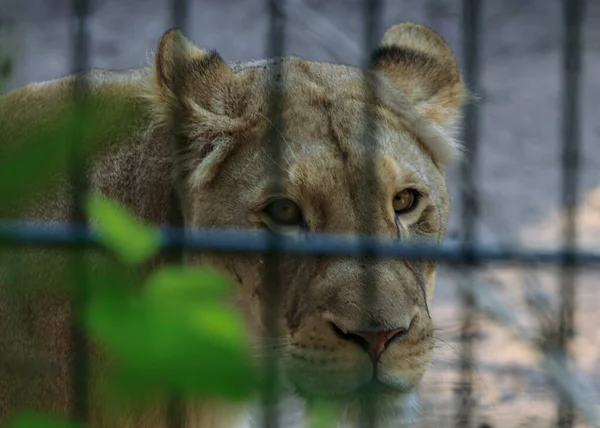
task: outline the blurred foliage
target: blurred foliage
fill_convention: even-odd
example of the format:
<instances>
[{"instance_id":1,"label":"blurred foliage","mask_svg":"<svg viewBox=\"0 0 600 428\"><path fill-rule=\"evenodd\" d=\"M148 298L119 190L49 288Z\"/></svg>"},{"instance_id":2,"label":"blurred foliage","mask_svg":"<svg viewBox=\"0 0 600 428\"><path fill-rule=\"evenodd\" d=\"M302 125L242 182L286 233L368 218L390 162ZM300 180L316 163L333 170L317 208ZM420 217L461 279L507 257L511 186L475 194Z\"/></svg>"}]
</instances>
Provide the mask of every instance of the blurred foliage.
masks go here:
<instances>
[{"instance_id":1,"label":"blurred foliage","mask_svg":"<svg viewBox=\"0 0 600 428\"><path fill-rule=\"evenodd\" d=\"M241 399L251 392L254 383L246 346L243 325L237 314L225 301L231 291L228 278L211 269L171 265L166 265L158 268L144 279L140 292L135 292L125 277L113 270L94 276L91 285L91 298L85 314L84 324L88 330L116 360L118 377L113 382L128 398L150 398L173 391L184 396ZM100 234L103 243L110 248L127 264L142 264L159 251L160 237L158 230L143 224L121 205L100 195L92 195L88 207L90 221Z\"/></svg>"},{"instance_id":2,"label":"blurred foliage","mask_svg":"<svg viewBox=\"0 0 600 428\"><path fill-rule=\"evenodd\" d=\"M124 263L135 265L141 263L158 252L160 248L160 235L158 231L147 226L128 212L116 201L98 194L93 194L88 198L87 209L90 221L95 225L101 242L118 256Z\"/></svg>"},{"instance_id":3,"label":"blurred foliage","mask_svg":"<svg viewBox=\"0 0 600 428\"><path fill-rule=\"evenodd\" d=\"M333 403L323 400L318 400L313 402L312 402L309 410L310 418L310 428L330 428L335 426L336 417L336 409Z\"/></svg>"},{"instance_id":4,"label":"blurred foliage","mask_svg":"<svg viewBox=\"0 0 600 428\"><path fill-rule=\"evenodd\" d=\"M92 193L86 201L86 209L94 232L106 250L114 256L97 264L96 268L88 272L86 284L73 284L78 287L86 286L86 306L79 309L82 324L91 337L110 356L106 377L113 398L149 400L174 393L180 397L199 398L212 397L229 400L243 399L253 392L256 384L243 323L237 312L227 302L233 290L231 280L212 269L171 264L159 267L145 277L141 273L161 250L161 235L158 229L144 223L118 202L98 193ZM92 156L111 141L120 140L134 119L135 105L110 97L90 97L85 105L51 106L38 112L32 123L29 110L20 108L17 100L9 94L0 98L0 214L4 217L18 213L62 178L72 165L74 151ZM41 258L34 250L31 257L12 270L10 263L17 261L6 252L0 253L0 272L10 281L27 269L29 264L48 263L48 271L56 268L52 258ZM41 414L24 414L11 421L11 428L65 428L78 426ZM42 268L36 265L30 281L48 283ZM62 273L56 282L70 279Z\"/></svg>"},{"instance_id":5,"label":"blurred foliage","mask_svg":"<svg viewBox=\"0 0 600 428\"><path fill-rule=\"evenodd\" d=\"M153 272L146 281L145 288L145 295L148 300L159 305L171 305L175 308L184 308L190 305L195 305L200 301L211 300L226 297L232 292L229 281L224 281L224 277L219 273L211 269L186 266L164 265Z\"/></svg>"},{"instance_id":6,"label":"blurred foliage","mask_svg":"<svg viewBox=\"0 0 600 428\"><path fill-rule=\"evenodd\" d=\"M2 139L0 146L0 198L3 202L0 206L0 214L14 213L16 209L22 209L43 191L49 192L52 184L57 184L68 176L74 151L81 150L81 144L85 145L83 154L90 156L107 147L106 143L112 136L124 134L129 126L132 111L130 103L113 97L88 100L84 103L71 103L66 107L49 105L39 112L47 117L33 119L29 122L13 112L19 108L19 99L12 100L14 94L9 94L0 100L0 135Z\"/></svg>"},{"instance_id":7,"label":"blurred foliage","mask_svg":"<svg viewBox=\"0 0 600 428\"><path fill-rule=\"evenodd\" d=\"M30 413L18 416L10 422L10 428L82 428L82 425L76 423L68 422L64 420L46 415Z\"/></svg>"},{"instance_id":8,"label":"blurred foliage","mask_svg":"<svg viewBox=\"0 0 600 428\"><path fill-rule=\"evenodd\" d=\"M141 381L147 389L153 383L158 391L162 388L196 396L216 395L227 398L243 398L250 392L252 385L251 370L247 356L243 325L235 312L226 303L229 280L211 269L169 265L157 269L145 281L141 293L134 293L131 287L114 272L94 276L92 286L92 297L84 319L86 327L116 358L121 366L121 372L130 382ZM120 256L128 263L135 261L141 264L158 250L158 231L137 221L133 215L114 201L109 202L95 194L92 199L97 202L88 206L93 225L100 230L111 232L103 235L103 240L109 247L116 248ZM122 239L124 233L132 239Z\"/></svg>"}]
</instances>

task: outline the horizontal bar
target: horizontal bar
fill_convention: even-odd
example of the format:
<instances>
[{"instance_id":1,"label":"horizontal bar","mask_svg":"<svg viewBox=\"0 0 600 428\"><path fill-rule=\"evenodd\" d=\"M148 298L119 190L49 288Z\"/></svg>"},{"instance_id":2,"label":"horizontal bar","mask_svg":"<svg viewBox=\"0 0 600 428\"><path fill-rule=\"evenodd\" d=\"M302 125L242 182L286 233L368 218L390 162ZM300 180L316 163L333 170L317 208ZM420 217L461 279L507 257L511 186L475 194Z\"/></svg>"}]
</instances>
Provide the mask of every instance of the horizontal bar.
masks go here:
<instances>
[{"instance_id":1,"label":"horizontal bar","mask_svg":"<svg viewBox=\"0 0 600 428\"><path fill-rule=\"evenodd\" d=\"M379 257L415 259L426 259L458 264L470 264L474 262L516 262L528 264L562 263L566 260L579 265L585 264L600 265L600 251L524 249L479 244L466 246L460 241L448 240L439 246L411 244L375 238L368 238L345 234L315 233L305 233L296 237L282 236L277 250L284 253L346 256L364 256L365 250ZM228 228L215 229L187 228L181 234L181 229L167 226L159 226L161 245L164 250L179 250L183 248L195 251L237 252L249 253L256 252L268 253L273 250L271 243L272 232L255 230ZM0 245L16 245L62 247L103 246L94 228L88 229L83 225L64 222L0 221Z\"/></svg>"}]
</instances>

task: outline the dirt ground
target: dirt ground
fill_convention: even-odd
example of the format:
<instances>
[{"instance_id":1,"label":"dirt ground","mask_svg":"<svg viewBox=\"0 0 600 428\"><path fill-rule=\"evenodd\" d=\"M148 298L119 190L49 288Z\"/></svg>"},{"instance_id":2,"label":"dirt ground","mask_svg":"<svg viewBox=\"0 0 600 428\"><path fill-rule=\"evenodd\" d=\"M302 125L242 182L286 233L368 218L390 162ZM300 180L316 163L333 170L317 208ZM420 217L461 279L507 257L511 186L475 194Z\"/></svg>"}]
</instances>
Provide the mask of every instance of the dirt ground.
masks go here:
<instances>
[{"instance_id":1,"label":"dirt ground","mask_svg":"<svg viewBox=\"0 0 600 428\"><path fill-rule=\"evenodd\" d=\"M477 225L481 240L491 244L554 247L560 244L560 192L561 3L557 0L497 0L484 2L482 26L483 73L480 100L481 124L477 170L480 194L481 215ZM550 427L555 416L555 397L536 353L515 339L509 330L481 317L476 342L475 371L476 421L494 427ZM68 0L1 0L0 5L0 48L10 46L17 61L8 89L36 80L51 78L70 72L70 22ZM91 43L91 67L118 68L143 66L161 34L171 26L168 0L94 0L89 24ZM596 119L600 96L600 30L600 3L588 1L584 31L584 71L581 103L582 153L579 174L579 245L598 250L600 241L600 122ZM363 11L359 0L290 0L287 52L311 59L361 64ZM197 44L218 50L226 60L237 61L266 56L267 18L263 0L192 0L187 35ZM463 280L449 266L440 270L433 312L440 342L433 366L423 381L423 427L453 427L457 370L460 358L459 330L461 315L456 284ZM597 326L600 297L597 270L590 269L577 276L577 338L573 348L577 366L596 390L600 391L600 330ZM558 270L546 266L527 271L508 267L486 267L475 280L491 287L512 307L514 318L523 321L529 331L536 328L524 303L524 294L533 288L544 290L557 302ZM389 0L385 2L383 28L408 19L430 25L447 39L462 64L459 0ZM459 233L459 175L456 167L448 172L454 202L449 236ZM600 403L600 394L588 397L594 403Z\"/></svg>"}]
</instances>

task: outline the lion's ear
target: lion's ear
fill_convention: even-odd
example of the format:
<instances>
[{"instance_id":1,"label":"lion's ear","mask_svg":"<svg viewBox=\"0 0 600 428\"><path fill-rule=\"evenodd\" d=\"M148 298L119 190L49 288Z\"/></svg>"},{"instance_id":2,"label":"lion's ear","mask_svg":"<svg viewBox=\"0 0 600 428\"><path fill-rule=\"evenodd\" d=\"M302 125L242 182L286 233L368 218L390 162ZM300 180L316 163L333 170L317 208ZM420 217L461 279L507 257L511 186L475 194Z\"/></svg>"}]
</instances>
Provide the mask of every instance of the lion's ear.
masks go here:
<instances>
[{"instance_id":1,"label":"lion's ear","mask_svg":"<svg viewBox=\"0 0 600 428\"><path fill-rule=\"evenodd\" d=\"M247 123L233 111L235 104L235 77L231 69L216 52L199 48L186 39L179 30L174 29L165 33L160 41L154 57L153 70L151 78L151 98L155 122L183 140L182 152L177 154L180 166L184 175L190 176L195 183L205 182L209 181L221 162L231 150L235 134L246 127Z\"/></svg>"},{"instance_id":2,"label":"lion's ear","mask_svg":"<svg viewBox=\"0 0 600 428\"><path fill-rule=\"evenodd\" d=\"M217 52L205 50L195 46L176 28L165 33L159 43L154 60L154 76L157 94L163 98L158 101L163 103L166 109L195 107L199 107L218 115L226 115L233 78L233 73Z\"/></svg>"},{"instance_id":3,"label":"lion's ear","mask_svg":"<svg viewBox=\"0 0 600 428\"><path fill-rule=\"evenodd\" d=\"M380 45L372 55L372 62L375 69L384 73L404 93L419 112L430 119L439 126L445 129L453 128L460 116L460 110L466 99L466 92L453 53L445 41L436 33L425 26L412 23L402 23L392 27L386 32Z\"/></svg>"}]
</instances>

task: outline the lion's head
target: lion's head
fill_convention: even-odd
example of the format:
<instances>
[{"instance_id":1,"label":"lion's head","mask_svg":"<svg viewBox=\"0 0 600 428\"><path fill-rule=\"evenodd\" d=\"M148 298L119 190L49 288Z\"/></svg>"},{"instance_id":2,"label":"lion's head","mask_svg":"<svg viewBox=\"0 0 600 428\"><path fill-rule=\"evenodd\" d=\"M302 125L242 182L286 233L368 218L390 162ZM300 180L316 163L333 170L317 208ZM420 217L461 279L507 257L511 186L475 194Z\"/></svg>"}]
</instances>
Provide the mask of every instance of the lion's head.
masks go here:
<instances>
[{"instance_id":1,"label":"lion's head","mask_svg":"<svg viewBox=\"0 0 600 428\"><path fill-rule=\"evenodd\" d=\"M442 241L448 219L449 200L443 167L460 151L451 134L465 99L465 90L452 53L442 38L424 26L407 23L390 28L372 57L373 69L369 71L335 64L311 62L295 57L228 66L218 54L195 47L175 30L164 35L155 54L150 92L155 116L160 123L173 129L181 144L177 160L183 180L181 190L187 226L228 226L269 229L287 233L311 231L358 233L370 228L370 233L404 241ZM261 312L266 305L274 306L281 336L275 345L282 355L287 378L298 394L348 398L373 388L393 400L407 396L417 386L430 361L434 343L432 321L428 307L432 298L436 265L432 261L374 260L341 257L281 256L277 263L281 289L276 303L265 285L265 255L196 255L194 262L214 264L230 273L239 282L239 305L248 321L253 337L265 336ZM280 96L281 128L269 120L269 103L275 93ZM274 137L281 141L281 157L275 162L266 144ZM270 177L275 170L283 185L274 189ZM364 159L373 155L372 170ZM274 67L282 71L271 80ZM362 293L367 286L372 297L368 298ZM364 132L366 122L371 133Z\"/></svg>"}]
</instances>

